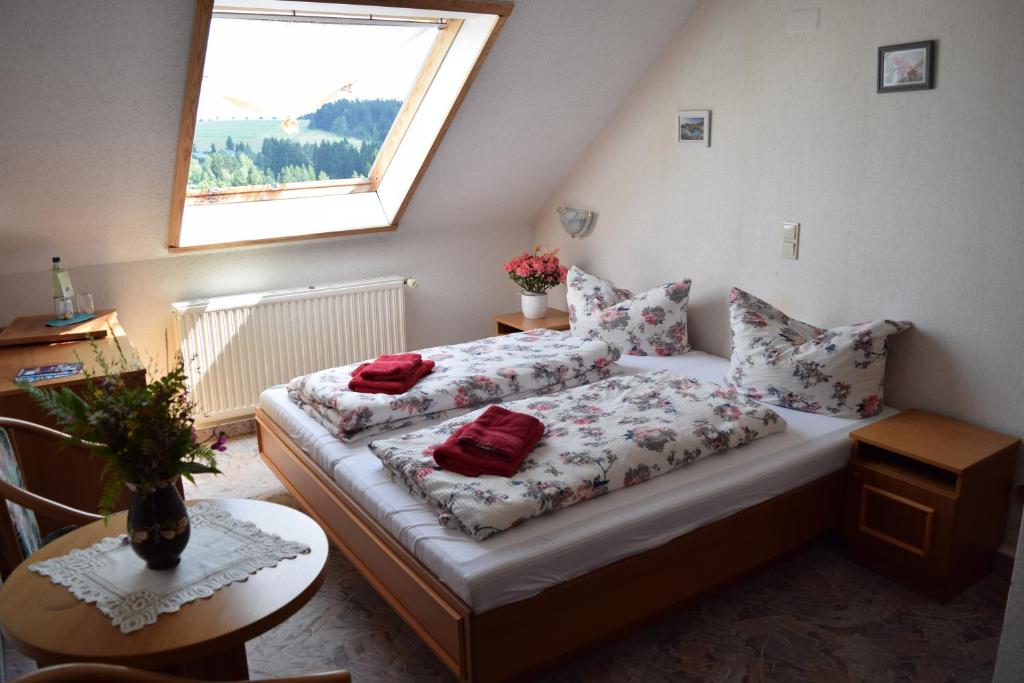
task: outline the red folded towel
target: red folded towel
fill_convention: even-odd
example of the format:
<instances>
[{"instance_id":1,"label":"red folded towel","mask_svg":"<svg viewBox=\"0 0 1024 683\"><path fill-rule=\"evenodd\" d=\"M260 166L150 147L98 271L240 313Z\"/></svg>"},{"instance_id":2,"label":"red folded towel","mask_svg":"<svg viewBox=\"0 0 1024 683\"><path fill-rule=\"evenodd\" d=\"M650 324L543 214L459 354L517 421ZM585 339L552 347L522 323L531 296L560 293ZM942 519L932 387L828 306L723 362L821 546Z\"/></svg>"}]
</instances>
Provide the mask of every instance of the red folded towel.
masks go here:
<instances>
[{"instance_id":1,"label":"red folded towel","mask_svg":"<svg viewBox=\"0 0 1024 683\"><path fill-rule=\"evenodd\" d=\"M463 448L482 456L490 455L494 457L508 460L516 458L525 450L530 451L543 435L544 425L536 418L525 414L513 412L496 405L491 405L473 422L465 426L458 438L458 442Z\"/></svg>"},{"instance_id":2,"label":"red folded towel","mask_svg":"<svg viewBox=\"0 0 1024 683\"><path fill-rule=\"evenodd\" d=\"M431 372L435 365L434 361L426 360L416 367L411 374L404 378L397 380L370 380L363 377L362 370L370 364L364 364L358 367L353 373L348 386L351 391L365 393L401 394L406 392L416 384L423 377Z\"/></svg>"},{"instance_id":3,"label":"red folded towel","mask_svg":"<svg viewBox=\"0 0 1024 683\"><path fill-rule=\"evenodd\" d=\"M437 448L433 455L435 462L443 469L471 477L489 474L506 477L513 476L544 434L544 424L532 416L512 412L497 406L490 406L477 420L462 427Z\"/></svg>"},{"instance_id":4,"label":"red folded towel","mask_svg":"<svg viewBox=\"0 0 1024 683\"><path fill-rule=\"evenodd\" d=\"M364 366L361 375L364 379L373 381L386 380L399 380L404 379L413 373L422 363L422 356L417 353L405 353L401 354L383 354L372 362Z\"/></svg>"}]
</instances>

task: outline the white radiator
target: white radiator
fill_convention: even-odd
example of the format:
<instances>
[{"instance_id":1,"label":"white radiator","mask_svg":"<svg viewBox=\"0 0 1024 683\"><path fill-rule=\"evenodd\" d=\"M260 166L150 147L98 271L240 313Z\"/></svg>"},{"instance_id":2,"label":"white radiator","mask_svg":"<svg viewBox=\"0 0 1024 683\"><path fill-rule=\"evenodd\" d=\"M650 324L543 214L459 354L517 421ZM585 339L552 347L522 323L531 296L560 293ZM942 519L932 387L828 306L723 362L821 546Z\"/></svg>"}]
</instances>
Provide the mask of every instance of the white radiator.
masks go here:
<instances>
[{"instance_id":1,"label":"white radiator","mask_svg":"<svg viewBox=\"0 0 1024 683\"><path fill-rule=\"evenodd\" d=\"M203 426L251 415L262 390L316 370L338 366L386 353L402 352L406 347L404 277L389 277L295 289L218 297L176 303L172 305L179 348L185 361L192 395L198 405L197 425Z\"/></svg>"}]
</instances>

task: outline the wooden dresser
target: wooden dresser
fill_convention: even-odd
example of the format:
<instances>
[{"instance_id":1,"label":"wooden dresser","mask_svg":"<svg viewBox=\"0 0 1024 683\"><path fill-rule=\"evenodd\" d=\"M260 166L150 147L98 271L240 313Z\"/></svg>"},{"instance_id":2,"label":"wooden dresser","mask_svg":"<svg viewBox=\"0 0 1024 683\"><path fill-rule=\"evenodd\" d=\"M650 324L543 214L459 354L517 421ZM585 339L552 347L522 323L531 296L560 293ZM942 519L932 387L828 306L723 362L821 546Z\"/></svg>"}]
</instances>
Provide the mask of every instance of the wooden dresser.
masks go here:
<instances>
[{"instance_id":1,"label":"wooden dresser","mask_svg":"<svg viewBox=\"0 0 1024 683\"><path fill-rule=\"evenodd\" d=\"M26 486L32 491L46 497L83 510L96 512L102 489L101 473L103 462L90 456L80 447L55 450L53 441L41 436L19 433L17 445ZM0 415L58 428L53 419L14 383L13 379L21 368L62 363L83 362L85 372L94 375L103 375L87 340L50 343L34 343L0 347ZM117 318L116 311L106 311L97 316L109 327L105 337L96 342L107 359L117 358L118 345L137 369L125 374L129 382L145 384L146 372ZM74 391L82 389L86 381L83 374L58 379L38 382L39 387L66 387ZM59 524L40 516L38 520L42 534L53 531ZM127 506L126 496L121 502Z\"/></svg>"},{"instance_id":2,"label":"wooden dresser","mask_svg":"<svg viewBox=\"0 0 1024 683\"><path fill-rule=\"evenodd\" d=\"M911 410L851 432L853 447L847 491L844 537L851 557L865 566L930 596L946 601L990 571L995 552L1003 540L1019 439L934 414Z\"/></svg>"}]
</instances>

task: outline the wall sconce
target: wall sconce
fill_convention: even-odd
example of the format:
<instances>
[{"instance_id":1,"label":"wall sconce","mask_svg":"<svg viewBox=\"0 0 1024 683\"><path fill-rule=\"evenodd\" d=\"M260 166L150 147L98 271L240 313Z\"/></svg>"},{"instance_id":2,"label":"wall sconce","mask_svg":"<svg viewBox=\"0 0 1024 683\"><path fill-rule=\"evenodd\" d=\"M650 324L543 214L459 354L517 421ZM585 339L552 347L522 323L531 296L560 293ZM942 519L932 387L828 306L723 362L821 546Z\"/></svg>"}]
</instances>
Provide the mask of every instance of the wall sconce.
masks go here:
<instances>
[{"instance_id":1,"label":"wall sconce","mask_svg":"<svg viewBox=\"0 0 1024 683\"><path fill-rule=\"evenodd\" d=\"M556 210L563 229L573 238L580 238L584 237L593 225L596 215L595 211L569 208L559 206Z\"/></svg>"}]
</instances>

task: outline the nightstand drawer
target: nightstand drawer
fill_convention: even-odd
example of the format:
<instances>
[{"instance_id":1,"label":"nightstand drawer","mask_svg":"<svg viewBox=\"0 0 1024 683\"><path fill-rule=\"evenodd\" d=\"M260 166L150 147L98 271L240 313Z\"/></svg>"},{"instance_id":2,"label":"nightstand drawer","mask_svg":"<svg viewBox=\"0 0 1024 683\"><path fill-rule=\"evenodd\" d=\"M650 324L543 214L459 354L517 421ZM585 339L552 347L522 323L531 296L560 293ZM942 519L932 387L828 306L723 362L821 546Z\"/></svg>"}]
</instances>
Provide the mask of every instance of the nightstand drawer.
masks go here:
<instances>
[{"instance_id":1,"label":"nightstand drawer","mask_svg":"<svg viewBox=\"0 0 1024 683\"><path fill-rule=\"evenodd\" d=\"M884 558L890 566L894 564L906 570L940 577L948 565L955 515L955 498L873 469L869 466L853 463L850 467L845 533L848 543L856 550Z\"/></svg>"},{"instance_id":2,"label":"nightstand drawer","mask_svg":"<svg viewBox=\"0 0 1024 683\"><path fill-rule=\"evenodd\" d=\"M935 508L916 502L910 499L868 484L861 484L860 491L858 530L924 558L930 557L935 518Z\"/></svg>"}]
</instances>

